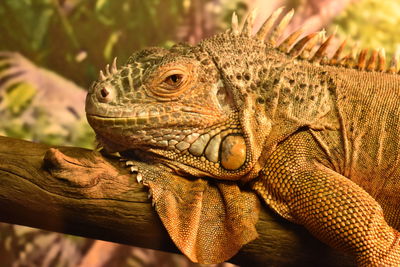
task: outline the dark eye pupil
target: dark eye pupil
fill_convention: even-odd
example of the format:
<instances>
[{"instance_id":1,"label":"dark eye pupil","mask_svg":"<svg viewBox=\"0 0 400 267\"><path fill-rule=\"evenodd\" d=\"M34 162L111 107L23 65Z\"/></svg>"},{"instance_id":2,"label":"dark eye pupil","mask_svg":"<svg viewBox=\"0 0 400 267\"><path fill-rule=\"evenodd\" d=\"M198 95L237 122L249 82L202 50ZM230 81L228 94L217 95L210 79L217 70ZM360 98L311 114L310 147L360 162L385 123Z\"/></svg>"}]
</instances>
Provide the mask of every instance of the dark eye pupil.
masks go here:
<instances>
[{"instance_id":1,"label":"dark eye pupil","mask_svg":"<svg viewBox=\"0 0 400 267\"><path fill-rule=\"evenodd\" d=\"M180 86L181 83L183 79L183 75L179 74L172 74L174 75L167 76L167 77L164 81L164 83L168 84L170 86L175 86L173 87Z\"/></svg>"},{"instance_id":2,"label":"dark eye pupil","mask_svg":"<svg viewBox=\"0 0 400 267\"><path fill-rule=\"evenodd\" d=\"M180 78L179 75L171 75L170 78L173 83L174 83L178 82Z\"/></svg>"}]
</instances>

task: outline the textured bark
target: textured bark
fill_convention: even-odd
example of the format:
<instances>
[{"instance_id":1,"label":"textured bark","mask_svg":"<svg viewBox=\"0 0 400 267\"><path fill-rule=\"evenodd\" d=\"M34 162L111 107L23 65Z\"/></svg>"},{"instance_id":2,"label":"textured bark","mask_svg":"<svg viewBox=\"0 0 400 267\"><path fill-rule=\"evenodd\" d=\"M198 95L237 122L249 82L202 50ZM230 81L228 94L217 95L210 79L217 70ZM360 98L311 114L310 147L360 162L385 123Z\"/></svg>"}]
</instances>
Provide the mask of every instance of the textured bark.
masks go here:
<instances>
[{"instance_id":1,"label":"textured bark","mask_svg":"<svg viewBox=\"0 0 400 267\"><path fill-rule=\"evenodd\" d=\"M179 253L171 241L147 197L147 189L136 182L135 177L116 159L106 158L96 152L80 148L69 147L51 148L45 145L0 136L0 221L45 229L59 232L165 251ZM312 237L301 227L282 220L265 208L261 214L257 227L260 237L244 247L231 261L244 266L261 266L267 263L271 266L298 266L302 265L339 266L353 266L353 261L339 253L335 252Z\"/></svg>"}]
</instances>

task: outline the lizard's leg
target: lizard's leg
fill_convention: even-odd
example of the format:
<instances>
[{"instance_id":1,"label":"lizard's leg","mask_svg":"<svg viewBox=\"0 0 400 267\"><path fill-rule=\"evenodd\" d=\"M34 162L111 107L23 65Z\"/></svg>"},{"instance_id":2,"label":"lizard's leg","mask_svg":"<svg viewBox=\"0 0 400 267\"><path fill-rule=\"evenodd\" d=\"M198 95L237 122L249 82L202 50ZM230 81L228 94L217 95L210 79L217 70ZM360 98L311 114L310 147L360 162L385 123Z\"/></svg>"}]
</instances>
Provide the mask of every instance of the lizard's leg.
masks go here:
<instances>
[{"instance_id":1,"label":"lizard's leg","mask_svg":"<svg viewBox=\"0 0 400 267\"><path fill-rule=\"evenodd\" d=\"M400 233L388 225L384 218L383 211L379 204L363 189L347 178L324 166L315 159L315 147L309 147L308 141L301 144L289 140L279 146L269 159L265 168L262 172L260 179L253 184L253 188L263 197L267 204L284 217L294 222L304 225L311 233L324 242L336 248L350 252L356 255L358 265L363 266L400 266Z\"/></svg>"},{"instance_id":2,"label":"lizard's leg","mask_svg":"<svg viewBox=\"0 0 400 267\"><path fill-rule=\"evenodd\" d=\"M119 158L119 161L125 164L125 166L129 169L130 173L134 174L136 175L136 179L138 183L142 183L143 179L143 177L142 173L139 172L139 169L136 163L128 158L124 156L123 156L118 152L110 153L105 150L104 149L103 147L99 146L98 146L97 150L101 152L102 154L110 157L114 157Z\"/></svg>"}]
</instances>

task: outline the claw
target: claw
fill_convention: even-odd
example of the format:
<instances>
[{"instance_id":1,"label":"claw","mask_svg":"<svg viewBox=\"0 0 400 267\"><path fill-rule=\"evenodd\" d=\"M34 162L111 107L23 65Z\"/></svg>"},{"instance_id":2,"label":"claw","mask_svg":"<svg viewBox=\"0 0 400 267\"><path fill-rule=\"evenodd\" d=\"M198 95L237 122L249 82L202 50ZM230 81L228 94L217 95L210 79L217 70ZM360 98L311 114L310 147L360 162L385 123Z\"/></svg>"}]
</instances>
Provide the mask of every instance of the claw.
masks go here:
<instances>
[{"instance_id":1,"label":"claw","mask_svg":"<svg viewBox=\"0 0 400 267\"><path fill-rule=\"evenodd\" d=\"M132 173L136 173L138 172L138 168L133 161L127 160L126 159L125 165L128 167L130 167L130 172Z\"/></svg>"},{"instance_id":2,"label":"claw","mask_svg":"<svg viewBox=\"0 0 400 267\"><path fill-rule=\"evenodd\" d=\"M138 183L142 183L143 178L141 173L138 173L136 176L136 177Z\"/></svg>"},{"instance_id":3,"label":"claw","mask_svg":"<svg viewBox=\"0 0 400 267\"><path fill-rule=\"evenodd\" d=\"M129 160L128 160L125 162L126 166L133 166L134 164L134 162Z\"/></svg>"},{"instance_id":4,"label":"claw","mask_svg":"<svg viewBox=\"0 0 400 267\"><path fill-rule=\"evenodd\" d=\"M138 167L136 166L131 166L130 170L132 174L133 173L137 173L138 171Z\"/></svg>"},{"instance_id":5,"label":"claw","mask_svg":"<svg viewBox=\"0 0 400 267\"><path fill-rule=\"evenodd\" d=\"M121 158L121 156L119 152L112 152L114 153L109 153L109 155L116 157Z\"/></svg>"},{"instance_id":6,"label":"claw","mask_svg":"<svg viewBox=\"0 0 400 267\"><path fill-rule=\"evenodd\" d=\"M150 190L148 193L148 199L151 199L152 197L152 192Z\"/></svg>"}]
</instances>

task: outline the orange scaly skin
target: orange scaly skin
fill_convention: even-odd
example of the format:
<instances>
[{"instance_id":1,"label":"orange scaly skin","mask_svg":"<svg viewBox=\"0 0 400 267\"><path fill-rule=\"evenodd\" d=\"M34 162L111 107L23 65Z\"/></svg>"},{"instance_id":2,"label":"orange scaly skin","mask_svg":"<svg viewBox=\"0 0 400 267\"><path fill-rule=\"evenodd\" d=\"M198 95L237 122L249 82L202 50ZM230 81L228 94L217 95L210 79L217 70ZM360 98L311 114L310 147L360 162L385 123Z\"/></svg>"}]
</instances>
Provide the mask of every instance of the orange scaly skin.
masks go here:
<instances>
[{"instance_id":1,"label":"orange scaly skin","mask_svg":"<svg viewBox=\"0 0 400 267\"><path fill-rule=\"evenodd\" d=\"M196 46L177 45L170 49L152 48L134 54L123 67L108 69L91 88L87 98L86 109L88 120L96 132L99 142L109 152L120 152L126 157L138 157L143 161L130 169L142 175L142 182L150 189L157 212L177 246L193 261L205 263L222 262L233 256L242 246L258 236L255 229L259 207L254 190L265 203L286 219L302 225L318 238L335 248L347 251L355 256L360 266L400 266L400 118L397 110L400 100L400 77L395 59L387 70L383 51L361 52L357 60L348 55L341 60L340 50L330 59L325 53L331 37L318 46L314 55L310 53L319 35L313 33L296 42L298 32L281 44L275 44L292 14L275 23L283 9L273 13L256 35L251 35L254 15L249 16L242 30L238 28L237 17L233 16L232 29L203 41Z\"/></svg>"},{"instance_id":2,"label":"orange scaly skin","mask_svg":"<svg viewBox=\"0 0 400 267\"><path fill-rule=\"evenodd\" d=\"M347 178L325 166L323 162L329 160L310 131L304 131L292 136L283 142L272 154L268 159L259 180L254 183L253 188L263 197L267 204L277 211L281 216L294 222L304 225L309 231L320 239L333 247L351 252L357 256L357 261L360 266L395 266L399 264L400 254L400 233L386 223L381 207L374 198L359 186Z\"/></svg>"}]
</instances>

